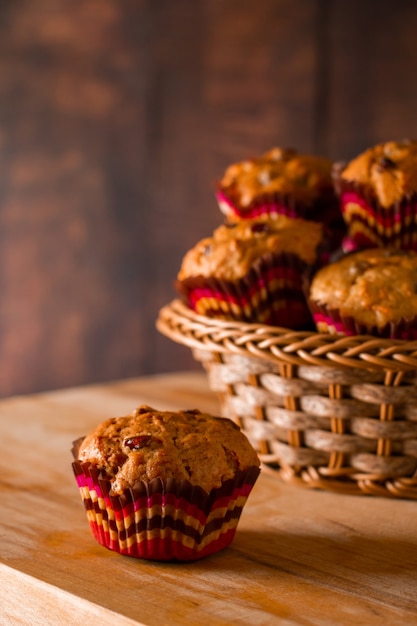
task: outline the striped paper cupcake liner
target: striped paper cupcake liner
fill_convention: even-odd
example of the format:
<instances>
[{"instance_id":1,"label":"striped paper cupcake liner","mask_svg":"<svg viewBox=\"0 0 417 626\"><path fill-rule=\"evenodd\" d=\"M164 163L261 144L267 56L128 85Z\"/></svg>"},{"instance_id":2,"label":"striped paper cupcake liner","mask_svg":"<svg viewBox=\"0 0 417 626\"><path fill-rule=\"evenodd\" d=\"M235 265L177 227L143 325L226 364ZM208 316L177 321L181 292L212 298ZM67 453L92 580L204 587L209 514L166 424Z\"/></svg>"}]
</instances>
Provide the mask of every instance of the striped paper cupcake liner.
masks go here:
<instances>
[{"instance_id":1,"label":"striped paper cupcake liner","mask_svg":"<svg viewBox=\"0 0 417 626\"><path fill-rule=\"evenodd\" d=\"M250 467L247 471L238 472L235 478L224 482L220 487L208 493L186 481L154 479L148 483L141 481L121 495L112 495L110 482L91 464L74 461L72 466L91 530L97 542L108 549L124 555L143 559L189 561L203 558L227 547L233 540L242 510L260 472L259 467Z\"/></svg>"},{"instance_id":2,"label":"striped paper cupcake liner","mask_svg":"<svg viewBox=\"0 0 417 626\"><path fill-rule=\"evenodd\" d=\"M211 277L195 276L176 283L177 290L183 297L186 304L197 313L208 317L294 328L308 328L312 323L311 316L305 298L305 277L310 268L295 254L283 253L265 255L250 271L245 277L231 281Z\"/></svg>"},{"instance_id":3,"label":"striped paper cupcake liner","mask_svg":"<svg viewBox=\"0 0 417 626\"><path fill-rule=\"evenodd\" d=\"M343 223L339 202L334 196L332 191L323 192L323 195L318 197L307 204L295 199L293 196L276 193L269 193L261 194L247 206L242 207L230 197L222 190L216 190L216 200L221 211L228 221L232 222L245 219L254 219L265 216L273 217L277 215L284 215L290 218L300 218L324 223L330 226L335 225L338 229Z\"/></svg>"},{"instance_id":4,"label":"striped paper cupcake liner","mask_svg":"<svg viewBox=\"0 0 417 626\"><path fill-rule=\"evenodd\" d=\"M348 336L361 335L367 335L389 339L401 339L411 341L417 340L417 317L410 320L403 319L388 323L383 326L368 326L355 319L354 317L341 314L340 310L327 307L326 305L310 301L309 306L318 332L336 334L340 334Z\"/></svg>"}]
</instances>

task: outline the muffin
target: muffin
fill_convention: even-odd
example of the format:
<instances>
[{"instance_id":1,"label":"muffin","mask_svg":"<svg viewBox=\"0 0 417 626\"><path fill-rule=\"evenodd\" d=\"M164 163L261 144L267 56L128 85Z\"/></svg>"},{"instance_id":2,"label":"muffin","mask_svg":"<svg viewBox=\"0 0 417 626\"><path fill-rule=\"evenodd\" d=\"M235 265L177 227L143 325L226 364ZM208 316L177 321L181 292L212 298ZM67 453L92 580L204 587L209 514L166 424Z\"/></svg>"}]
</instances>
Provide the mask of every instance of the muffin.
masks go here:
<instances>
[{"instance_id":1,"label":"muffin","mask_svg":"<svg viewBox=\"0 0 417 626\"><path fill-rule=\"evenodd\" d=\"M266 214L272 216L279 214L317 221L340 227L343 222L338 201L334 192L332 176L332 162L324 157L301 154L294 150L275 147L259 157L233 164L228 167L218 184L216 196L221 210L229 221L236 221L242 219L252 219Z\"/></svg>"},{"instance_id":2,"label":"muffin","mask_svg":"<svg viewBox=\"0 0 417 626\"><path fill-rule=\"evenodd\" d=\"M229 419L212 416L196 410L174 412L156 410L143 404L128 416L108 419L99 425L88 435L73 443L73 469L93 534L100 544L121 554L145 559L189 561L205 557L226 547L233 539L243 507L260 471L258 455L237 425Z\"/></svg>"},{"instance_id":3,"label":"muffin","mask_svg":"<svg viewBox=\"0 0 417 626\"><path fill-rule=\"evenodd\" d=\"M216 318L297 328L303 328L312 322L304 294L304 275L317 264L323 262L325 245L325 235L321 224L299 219L292 219L279 214L275 219L266 217L255 220L245 220L232 224L223 224L214 231L213 235L198 242L184 257L177 277L176 288L190 308L200 314Z\"/></svg>"},{"instance_id":4,"label":"muffin","mask_svg":"<svg viewBox=\"0 0 417 626\"><path fill-rule=\"evenodd\" d=\"M413 251L404 251L393 249L373 248L352 253L318 271L311 283L309 301L313 317L318 331L351 335L366 334L384 338L413 340L417 338L417 253Z\"/></svg>"},{"instance_id":5,"label":"muffin","mask_svg":"<svg viewBox=\"0 0 417 626\"><path fill-rule=\"evenodd\" d=\"M405 140L401 142L390 142L382 143L368 149L348 163L335 164L333 171L335 188L340 200L341 209L348 231L343 246L346 251L370 247L392 247L398 249L417 250L417 142Z\"/></svg>"}]
</instances>

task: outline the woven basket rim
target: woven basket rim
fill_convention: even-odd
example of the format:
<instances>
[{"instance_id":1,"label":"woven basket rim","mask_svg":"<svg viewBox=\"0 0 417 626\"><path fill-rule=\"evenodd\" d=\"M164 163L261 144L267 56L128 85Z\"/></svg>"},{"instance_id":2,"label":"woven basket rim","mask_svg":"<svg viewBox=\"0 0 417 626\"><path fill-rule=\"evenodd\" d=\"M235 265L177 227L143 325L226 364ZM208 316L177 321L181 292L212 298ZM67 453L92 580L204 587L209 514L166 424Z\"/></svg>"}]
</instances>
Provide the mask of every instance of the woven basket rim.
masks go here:
<instances>
[{"instance_id":1,"label":"woven basket rim","mask_svg":"<svg viewBox=\"0 0 417 626\"><path fill-rule=\"evenodd\" d=\"M231 353L262 359L278 364L285 363L292 365L312 365L332 367L404 371L417 370L417 341L384 339L366 335L347 336L296 330L266 325L210 318L196 313L178 299L175 299L160 309L156 322L156 326L159 332L174 341L194 349L201 349L212 352Z\"/></svg>"}]
</instances>

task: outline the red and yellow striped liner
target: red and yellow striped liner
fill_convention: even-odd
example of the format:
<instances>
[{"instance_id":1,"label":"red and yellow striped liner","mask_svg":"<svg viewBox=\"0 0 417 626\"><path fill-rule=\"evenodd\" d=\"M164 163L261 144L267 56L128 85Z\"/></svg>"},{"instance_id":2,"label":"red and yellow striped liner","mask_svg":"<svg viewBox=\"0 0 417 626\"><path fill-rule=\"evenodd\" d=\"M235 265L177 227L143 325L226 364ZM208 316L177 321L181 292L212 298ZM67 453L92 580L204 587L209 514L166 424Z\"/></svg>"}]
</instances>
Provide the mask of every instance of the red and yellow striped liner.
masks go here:
<instances>
[{"instance_id":1,"label":"red and yellow striped liner","mask_svg":"<svg viewBox=\"0 0 417 626\"><path fill-rule=\"evenodd\" d=\"M245 322L255 322L264 324L294 328L304 328L311 324L311 319L304 293L304 276L308 270L307 265L303 260L294 254L287 253L267 254L244 277L234 280L223 280L212 277L194 276L177 283L177 288L190 308L199 314L220 319L233 319Z\"/></svg>"},{"instance_id":2,"label":"red and yellow striped liner","mask_svg":"<svg viewBox=\"0 0 417 626\"><path fill-rule=\"evenodd\" d=\"M387 208L380 206L376 201L370 202L355 191L346 191L341 193L341 209L348 228L349 239L357 248L381 246L385 246L413 250L417 250L417 203L416 199L402 202Z\"/></svg>"},{"instance_id":3,"label":"red and yellow striped liner","mask_svg":"<svg viewBox=\"0 0 417 626\"><path fill-rule=\"evenodd\" d=\"M361 335L370 335L382 338L393 339L399 339L413 341L417 339L417 317L409 320L402 319L389 323L382 327L373 326L373 327L366 326L351 316L343 316L338 309L332 309L321 303L310 301L309 303L312 314L317 330L321 333L340 334L348 336Z\"/></svg>"},{"instance_id":4,"label":"red and yellow striped liner","mask_svg":"<svg viewBox=\"0 0 417 626\"><path fill-rule=\"evenodd\" d=\"M229 222L233 222L246 219L255 219L264 216L271 216L284 215L290 218L299 218L310 220L322 221L329 224L340 221L340 209L339 204L334 194L333 188L322 189L321 194L307 202L290 194L285 194L274 192L261 193L247 206L241 206L238 198L232 196L222 189L217 189L215 194L219 208Z\"/></svg>"},{"instance_id":5,"label":"red and yellow striped liner","mask_svg":"<svg viewBox=\"0 0 417 626\"><path fill-rule=\"evenodd\" d=\"M300 217L305 217L305 213L302 208L291 205L290 201L285 202L276 195L271 194L262 196L255 201L248 207L240 207L228 197L226 193L218 189L216 193L216 198L220 209L225 216L232 221L238 219L252 219L267 215L272 216L280 214L293 218Z\"/></svg>"},{"instance_id":6,"label":"red and yellow striped liner","mask_svg":"<svg viewBox=\"0 0 417 626\"><path fill-rule=\"evenodd\" d=\"M92 532L98 543L109 549L124 555L145 559L191 561L210 555L228 546L233 539L243 507L259 474L259 468L253 467L237 474L236 479L227 481L209 494L186 481L180 482L171 479L166 481L155 479L149 483L141 482L132 490L128 490L120 496L111 495L111 482L101 476L100 472L89 464L74 461L73 469Z\"/></svg>"}]
</instances>

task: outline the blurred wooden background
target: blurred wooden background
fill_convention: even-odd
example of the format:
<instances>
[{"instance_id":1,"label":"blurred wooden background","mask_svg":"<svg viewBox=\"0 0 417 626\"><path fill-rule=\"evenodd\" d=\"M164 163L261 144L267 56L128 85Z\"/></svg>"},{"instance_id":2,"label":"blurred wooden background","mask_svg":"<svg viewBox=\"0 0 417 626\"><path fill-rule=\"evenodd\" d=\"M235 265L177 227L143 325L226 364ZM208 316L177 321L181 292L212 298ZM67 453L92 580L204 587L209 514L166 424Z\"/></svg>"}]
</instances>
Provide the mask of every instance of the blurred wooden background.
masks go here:
<instances>
[{"instance_id":1,"label":"blurred wooden background","mask_svg":"<svg viewBox=\"0 0 417 626\"><path fill-rule=\"evenodd\" d=\"M184 252L202 237L207 235L222 221L213 196L214 184L228 164L280 144L338 159L351 158L373 142L417 136L417 2L408 0L199 0L1 0L0 13L0 395L29 392L143 374L196 367L188 350L159 335L153 327L159 308L175 296L172 285Z\"/></svg>"}]
</instances>

